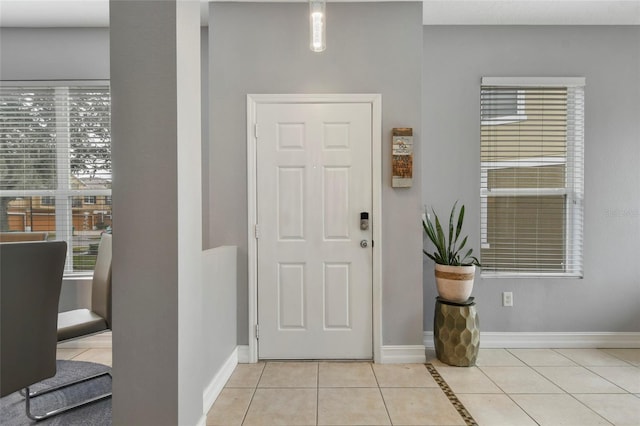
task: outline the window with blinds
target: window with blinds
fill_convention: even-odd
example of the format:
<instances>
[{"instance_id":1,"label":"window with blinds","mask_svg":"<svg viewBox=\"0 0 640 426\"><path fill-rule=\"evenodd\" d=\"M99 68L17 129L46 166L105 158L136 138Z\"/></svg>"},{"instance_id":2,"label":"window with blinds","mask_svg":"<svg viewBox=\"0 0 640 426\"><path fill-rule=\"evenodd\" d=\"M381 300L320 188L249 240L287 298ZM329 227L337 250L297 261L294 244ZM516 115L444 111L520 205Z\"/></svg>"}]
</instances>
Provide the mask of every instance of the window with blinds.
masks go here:
<instances>
[{"instance_id":1,"label":"window with blinds","mask_svg":"<svg viewBox=\"0 0 640 426\"><path fill-rule=\"evenodd\" d=\"M68 244L66 273L93 271L100 237L103 232L111 232L112 219L111 196L112 173L111 168L110 93L108 82L74 83L47 82L18 85L3 81L0 90L0 233L21 232L46 233L48 240L65 240Z\"/></svg>"},{"instance_id":2,"label":"window with blinds","mask_svg":"<svg viewBox=\"0 0 640 426\"><path fill-rule=\"evenodd\" d=\"M481 89L481 259L483 276L543 276L582 277L582 250L584 161L583 152L584 130L584 78L483 78Z\"/></svg>"}]
</instances>

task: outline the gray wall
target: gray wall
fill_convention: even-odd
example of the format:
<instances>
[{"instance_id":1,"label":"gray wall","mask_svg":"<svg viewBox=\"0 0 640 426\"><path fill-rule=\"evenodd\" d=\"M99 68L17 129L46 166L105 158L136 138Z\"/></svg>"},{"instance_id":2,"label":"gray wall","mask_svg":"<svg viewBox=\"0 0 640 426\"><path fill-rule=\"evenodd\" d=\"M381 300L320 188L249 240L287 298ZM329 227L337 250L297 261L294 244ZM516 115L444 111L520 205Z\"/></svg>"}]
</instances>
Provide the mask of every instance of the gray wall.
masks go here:
<instances>
[{"instance_id":1,"label":"gray wall","mask_svg":"<svg viewBox=\"0 0 640 426\"><path fill-rule=\"evenodd\" d=\"M206 384L210 383L218 373L230 355L236 348L236 317L237 305L236 301L237 249L233 245L206 250L202 253L203 259L203 295L202 299L203 321L206 325L203 330L204 353L206 362L203 368L203 373Z\"/></svg>"},{"instance_id":2,"label":"gray wall","mask_svg":"<svg viewBox=\"0 0 640 426\"><path fill-rule=\"evenodd\" d=\"M48 80L101 79L105 80L109 78L109 28L0 28L0 79L11 80Z\"/></svg>"},{"instance_id":3,"label":"gray wall","mask_svg":"<svg viewBox=\"0 0 640 426\"><path fill-rule=\"evenodd\" d=\"M1 28L0 33L0 78L10 80L35 79L39 80L110 79L109 28ZM122 402L138 391L157 399L159 395L147 391L160 383L160 378L156 378L157 371L163 371L178 350L171 327L165 328L155 319L166 320L166 312L154 313L159 304L175 302L177 293L165 293L153 272L158 269L153 267L146 270L140 269L145 279L135 280L122 278L123 270L114 277L114 285L119 287L120 302L124 298L133 305L134 296L143 297L145 302L135 306L136 312L133 319L115 314L116 326L122 333L114 333L114 348L123 351L114 357L115 375L126 378L128 368L126 356L135 351L140 331L127 323L149 326L142 334L154 342L147 347L155 352L147 357L142 372L153 372L151 383L141 380L129 388L116 390L116 399ZM205 369L197 368L192 376L198 383L182 394L192 402L202 404L202 389L213 378L235 347L236 335L235 319L236 315L235 282L231 281L232 272L225 271L220 281L211 279L212 275L205 277L207 295L202 296L198 289L187 288L203 281L197 278L180 287L187 290L182 299L192 297L194 306L202 307L204 328L191 325L187 333L180 332L181 346L186 355L182 357L188 363L193 356L204 356ZM151 206L162 210L162 203L176 204L158 184L165 178L170 163L176 161L175 148L167 160L160 158L159 139L155 140L153 149L143 148L138 152L140 140L128 138L134 132L126 131L128 142L118 144L115 155L119 158L114 160L118 178L114 191L116 215L121 218L115 222L124 229L127 225L123 217L138 212L142 215ZM139 227L135 230L146 234L140 240L146 247L138 252L145 258L128 257L125 263L114 255L114 269L124 266L140 265L147 261L160 262L166 267L179 260L168 254L168 245L150 242L152 238L171 238L171 234L154 230L167 227L142 219L151 228ZM61 311L90 306L90 279L64 281L60 305ZM146 71L138 58L125 61L118 55L117 66L130 77L130 68L133 64L144 73L146 82L155 73ZM116 94L114 98L115 113L129 116L132 120L143 119L142 114L132 113L117 106L129 103L126 97ZM206 88L208 63L205 59L202 64L202 79L203 107L207 106ZM185 258L200 259L202 230L190 238L197 243L198 253ZM200 146L187 157L189 168L193 172L193 161L200 162L200 151ZM122 32L120 40L130 48L131 32ZM208 31L204 27L200 32L205 44L201 47L206 55ZM171 414L162 419L174 424L171 416L176 404L165 406ZM199 209L197 215L189 219L189 227L199 224ZM140 55L156 64L161 59L155 55ZM189 193L201 183L189 182ZM149 124L145 129L159 129L157 124ZM206 121L203 126L204 135L208 137ZM171 125L171 120L159 120L165 125ZM199 80L190 77L183 80L193 82ZM202 144L202 150L207 153L208 145ZM149 169L140 169L141 164L147 164ZM132 243L122 240L126 248ZM140 172L144 177L130 175ZM163 247L150 251L148 247ZM192 72L198 68L188 65ZM140 359L136 353L131 359ZM185 345L185 340L190 340L191 344ZM196 140L199 133L190 139ZM199 395L195 397L190 392L195 392ZM188 44L198 45L191 40ZM211 327L211 321L218 325ZM152 110L144 107L141 111ZM209 160L205 157L202 164Z\"/></svg>"},{"instance_id":4,"label":"gray wall","mask_svg":"<svg viewBox=\"0 0 640 426\"><path fill-rule=\"evenodd\" d=\"M141 4L112 1L110 7L111 31L110 43L111 55L113 187L114 223L113 264L113 424L178 424L179 345L178 324L178 207L177 154L176 143L177 131L175 6L168 1L164 7L143 9Z\"/></svg>"},{"instance_id":5,"label":"gray wall","mask_svg":"<svg viewBox=\"0 0 640 426\"><path fill-rule=\"evenodd\" d=\"M421 193L420 148L421 138L422 20L421 3L328 3L327 8L327 50L321 54L313 54L308 47L308 4L210 3L210 142L209 163L210 171L210 246L237 244L239 265L238 308L238 344L248 344L247 280L246 93L382 93L383 124L383 281L383 345L409 345L422 343ZM414 187L409 189L391 189L390 184L390 143L392 127L413 127L415 136Z\"/></svg>"},{"instance_id":6,"label":"gray wall","mask_svg":"<svg viewBox=\"0 0 640 426\"><path fill-rule=\"evenodd\" d=\"M198 2L111 0L110 5L110 50L111 54L113 187L114 214L113 299L113 358L114 370L113 424L183 425L203 423L204 356L202 300L201 152L200 109L200 33L199 6Z\"/></svg>"},{"instance_id":7,"label":"gray wall","mask_svg":"<svg viewBox=\"0 0 640 426\"><path fill-rule=\"evenodd\" d=\"M423 144L423 185L424 203L446 213L456 199L467 205L466 228L475 249L479 251L480 203L479 89L481 76L582 76L586 77L584 279L476 279L474 291L483 330L501 332L513 331L560 332L640 332L640 263L637 256L640 251L640 122L640 27L526 27L476 27L444 26L440 27L424 27ZM433 307L436 294L432 262L425 261L424 278L425 330L432 330ZM501 307L502 291L514 291L514 308Z\"/></svg>"},{"instance_id":8,"label":"gray wall","mask_svg":"<svg viewBox=\"0 0 640 426\"><path fill-rule=\"evenodd\" d=\"M153 142L135 136L135 129L124 130L116 124L114 139L116 146L114 154L114 204L118 237L114 241L114 285L114 330L115 418L121 419L142 416L135 424L192 424L202 413L203 391L235 347L235 283L231 281L232 272L226 271L220 281L206 280L206 296L197 288L203 281L198 277L185 279L179 290L176 286L176 275L167 271L178 266L175 232L176 199L168 194L178 183L168 173L176 164L176 147L163 149L166 126L176 127L175 112L165 120L139 113L164 114L172 108L167 102L151 99L154 108L141 108L133 112L126 110L137 102L134 91L122 90L122 85L117 83L114 95L114 119L122 125L122 115L136 123L129 123L134 127L148 118L151 122L142 129L146 135L155 128L162 136L152 133ZM0 33L0 78L11 80L39 80L110 79L109 28L1 28ZM167 85L158 81L170 66L158 66L170 53L163 38L167 36L165 27L149 41L162 51L123 59L131 50L114 54L116 68L130 79L140 78L145 81L128 81L138 88L153 87L154 96L164 96ZM89 306L90 280L74 280L64 283L60 306L64 310ZM178 299L199 309L182 309L183 313L202 312L204 327L181 320L187 331L177 331L178 322L173 322ZM182 262L200 258L202 230L189 238L197 244L189 246ZM125 44L127 49L134 49L133 40L141 39L119 25L117 42ZM187 159L189 171L194 172L193 161L200 165L200 147L192 144ZM187 217L189 229L200 223L200 208L183 210L183 216L191 210L197 213ZM141 218L150 207L166 213L152 219ZM149 396L153 410L140 410L140 400ZM189 199L201 182L187 182ZM188 276L201 268L186 266ZM136 31L152 34L136 22ZM137 223L136 229L127 228L127 217L132 218L129 224ZM131 277L129 268L134 268L140 276ZM179 379L178 369L190 371ZM199 79L189 77L182 80L193 83ZM198 131L188 139L198 141ZM181 387L179 380L193 382ZM204 78L208 63L202 64ZM210 327L212 319L221 326ZM206 42L206 28L200 31ZM191 129L199 129L200 125L190 125ZM199 68L190 66L186 73ZM187 420L178 422L178 415ZM177 78L169 76L174 85ZM191 39L188 44L198 47ZM183 407L178 410L180 397Z\"/></svg>"}]
</instances>

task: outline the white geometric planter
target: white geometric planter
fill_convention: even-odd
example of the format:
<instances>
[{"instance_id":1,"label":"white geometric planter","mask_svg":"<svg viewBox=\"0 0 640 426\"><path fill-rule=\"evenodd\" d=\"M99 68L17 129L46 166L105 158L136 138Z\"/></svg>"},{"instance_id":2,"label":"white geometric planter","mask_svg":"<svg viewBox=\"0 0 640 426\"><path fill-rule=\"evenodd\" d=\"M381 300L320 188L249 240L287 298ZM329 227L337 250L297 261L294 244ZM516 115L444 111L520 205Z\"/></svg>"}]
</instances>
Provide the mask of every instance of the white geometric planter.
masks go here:
<instances>
[{"instance_id":1,"label":"white geometric planter","mask_svg":"<svg viewBox=\"0 0 640 426\"><path fill-rule=\"evenodd\" d=\"M469 299L473 288L475 269L475 265L465 266L456 266L435 264L435 275L437 288L439 296L444 299L450 301L460 303L464 302Z\"/></svg>"}]
</instances>

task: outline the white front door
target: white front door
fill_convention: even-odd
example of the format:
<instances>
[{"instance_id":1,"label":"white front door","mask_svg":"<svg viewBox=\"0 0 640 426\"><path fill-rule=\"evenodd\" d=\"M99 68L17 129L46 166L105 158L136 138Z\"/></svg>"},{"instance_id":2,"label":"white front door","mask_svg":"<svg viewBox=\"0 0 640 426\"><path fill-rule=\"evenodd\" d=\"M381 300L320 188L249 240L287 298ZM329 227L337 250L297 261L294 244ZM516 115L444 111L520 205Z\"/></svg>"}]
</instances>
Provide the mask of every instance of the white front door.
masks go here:
<instances>
[{"instance_id":1,"label":"white front door","mask_svg":"<svg viewBox=\"0 0 640 426\"><path fill-rule=\"evenodd\" d=\"M264 103L257 106L257 168L256 172L258 235L257 247L258 317L259 332L258 355L260 359L371 359L373 354L372 341L372 227L361 229L361 213L372 213L371 147L372 143L372 108L370 103Z\"/></svg>"}]
</instances>

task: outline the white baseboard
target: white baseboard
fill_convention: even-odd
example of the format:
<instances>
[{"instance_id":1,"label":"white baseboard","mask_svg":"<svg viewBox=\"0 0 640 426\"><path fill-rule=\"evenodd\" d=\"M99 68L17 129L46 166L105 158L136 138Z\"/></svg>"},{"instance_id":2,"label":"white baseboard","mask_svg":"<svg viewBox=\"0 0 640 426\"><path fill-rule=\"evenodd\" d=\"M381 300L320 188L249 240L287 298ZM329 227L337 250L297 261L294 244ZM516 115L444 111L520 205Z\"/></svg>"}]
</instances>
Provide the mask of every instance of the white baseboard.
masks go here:
<instances>
[{"instance_id":1,"label":"white baseboard","mask_svg":"<svg viewBox=\"0 0 640 426\"><path fill-rule=\"evenodd\" d=\"M384 364L413 363L422 363L426 362L425 347L421 345L402 345L398 346L382 346L381 351L381 363Z\"/></svg>"},{"instance_id":2,"label":"white baseboard","mask_svg":"<svg viewBox=\"0 0 640 426\"><path fill-rule=\"evenodd\" d=\"M206 415L202 415L196 424L196 426L206 426Z\"/></svg>"},{"instance_id":3,"label":"white baseboard","mask_svg":"<svg viewBox=\"0 0 640 426\"><path fill-rule=\"evenodd\" d=\"M203 394L203 403L205 422L206 424L206 416L209 411L230 377L238 363L238 347L236 347L229 356L225 362L215 375L211 381L206 387Z\"/></svg>"},{"instance_id":4,"label":"white baseboard","mask_svg":"<svg viewBox=\"0 0 640 426\"><path fill-rule=\"evenodd\" d=\"M400 346L383 346L381 352L381 363L393 364L394 363L423 363L426 361L424 345L402 345ZM249 345L237 345L238 357L238 363L249 363Z\"/></svg>"},{"instance_id":5,"label":"white baseboard","mask_svg":"<svg viewBox=\"0 0 640 426\"><path fill-rule=\"evenodd\" d=\"M238 363L240 363L244 364L249 363L249 358L250 360L249 353L249 345L239 345L237 346L238 356Z\"/></svg>"},{"instance_id":6,"label":"white baseboard","mask_svg":"<svg viewBox=\"0 0 640 426\"><path fill-rule=\"evenodd\" d=\"M634 332L484 332L480 332L480 348L640 348L640 332ZM424 335L424 344L427 349L434 349L433 332L428 330Z\"/></svg>"}]
</instances>

